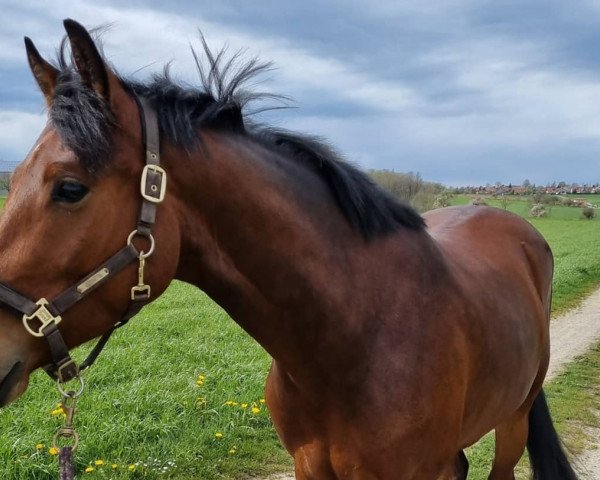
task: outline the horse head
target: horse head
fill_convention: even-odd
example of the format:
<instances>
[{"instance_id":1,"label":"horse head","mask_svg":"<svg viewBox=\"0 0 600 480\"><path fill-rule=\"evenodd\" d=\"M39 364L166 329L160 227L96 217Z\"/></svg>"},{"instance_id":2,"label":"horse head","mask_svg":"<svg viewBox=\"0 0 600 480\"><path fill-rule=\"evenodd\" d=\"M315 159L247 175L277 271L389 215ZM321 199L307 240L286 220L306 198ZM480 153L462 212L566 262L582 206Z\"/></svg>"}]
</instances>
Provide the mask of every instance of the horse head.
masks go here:
<instances>
[{"instance_id":1,"label":"horse head","mask_svg":"<svg viewBox=\"0 0 600 480\"><path fill-rule=\"evenodd\" d=\"M87 30L72 19L64 22L73 61L66 61L64 50L55 66L43 59L30 39L26 37L25 42L29 66L48 106L48 122L30 152L12 175L10 193L0 220L0 282L22 297L36 302L40 308L27 319L23 313L0 301L0 405L6 405L26 390L30 372L52 361L52 347L36 334L54 317L67 349L77 346L110 330L129 310L132 299L131 290L138 282L135 259L112 273L98 267L127 245L128 235L135 252L149 252L150 235L134 234L142 200L140 193L140 178L147 173L144 163L144 135L138 102L135 96L106 63ZM169 196L161 205L152 232L158 246L144 264L145 283L152 286L152 299L166 288L176 269L179 246L177 227L174 223L173 200ZM59 316L42 305L70 288L72 296L81 298Z\"/></svg>"}]
</instances>

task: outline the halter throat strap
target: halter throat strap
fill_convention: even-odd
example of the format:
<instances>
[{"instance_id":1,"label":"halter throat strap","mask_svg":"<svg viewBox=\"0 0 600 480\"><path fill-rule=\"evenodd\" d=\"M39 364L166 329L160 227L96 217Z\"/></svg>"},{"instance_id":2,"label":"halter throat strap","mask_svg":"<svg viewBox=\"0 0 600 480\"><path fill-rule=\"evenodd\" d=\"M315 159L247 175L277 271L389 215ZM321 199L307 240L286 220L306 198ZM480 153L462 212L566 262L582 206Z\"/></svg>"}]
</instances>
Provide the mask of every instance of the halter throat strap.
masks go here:
<instances>
[{"instance_id":1,"label":"halter throat strap","mask_svg":"<svg viewBox=\"0 0 600 480\"><path fill-rule=\"evenodd\" d=\"M0 283L0 302L21 314L24 327L33 336L45 338L48 344L52 362L43 368L54 380L64 383L78 377L80 372L92 365L116 329L124 325L150 301L150 286L143 283L143 275L145 260L154 252L154 240L151 231L155 222L157 206L163 201L166 191L167 174L160 165L160 141L157 115L147 99L134 96L139 111L145 157L145 165L141 175L140 190L142 201L136 228L129 236L126 246L113 255L88 275L61 293L51 301L42 298L35 302L4 284ZM127 310L122 317L108 332L103 335L85 360L78 366L71 357L68 348L58 327L62 319L61 315L136 260L139 260L138 277L138 284L131 289L131 300ZM150 243L149 252L139 251L132 242L137 236L146 238ZM40 325L35 329L31 327L31 321L37 321Z\"/></svg>"}]
</instances>

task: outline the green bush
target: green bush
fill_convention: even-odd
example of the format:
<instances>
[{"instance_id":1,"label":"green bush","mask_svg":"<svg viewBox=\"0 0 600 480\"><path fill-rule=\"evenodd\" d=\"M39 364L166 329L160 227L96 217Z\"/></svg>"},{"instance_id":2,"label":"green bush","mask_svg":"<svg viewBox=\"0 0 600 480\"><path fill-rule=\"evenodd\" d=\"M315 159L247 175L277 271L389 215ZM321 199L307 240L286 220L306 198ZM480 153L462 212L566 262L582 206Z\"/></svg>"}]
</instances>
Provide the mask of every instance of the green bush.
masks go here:
<instances>
[{"instance_id":1,"label":"green bush","mask_svg":"<svg viewBox=\"0 0 600 480\"><path fill-rule=\"evenodd\" d=\"M584 219L592 220L596 215L596 213L594 209L590 207L584 207L582 210L582 215Z\"/></svg>"}]
</instances>

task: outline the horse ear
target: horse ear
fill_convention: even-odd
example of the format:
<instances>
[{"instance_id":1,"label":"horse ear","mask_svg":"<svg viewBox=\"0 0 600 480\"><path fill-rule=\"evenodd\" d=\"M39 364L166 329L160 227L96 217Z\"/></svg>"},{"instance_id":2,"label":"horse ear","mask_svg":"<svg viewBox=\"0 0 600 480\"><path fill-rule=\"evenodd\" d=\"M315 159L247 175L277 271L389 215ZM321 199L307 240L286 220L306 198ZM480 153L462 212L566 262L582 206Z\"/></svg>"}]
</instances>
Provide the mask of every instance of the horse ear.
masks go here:
<instances>
[{"instance_id":1,"label":"horse ear","mask_svg":"<svg viewBox=\"0 0 600 480\"><path fill-rule=\"evenodd\" d=\"M73 59L78 72L84 84L85 84L103 98L108 101L110 100L110 87L109 76L113 74L108 69L88 31L79 23L71 19L65 19L63 23L70 42Z\"/></svg>"},{"instance_id":2,"label":"horse ear","mask_svg":"<svg viewBox=\"0 0 600 480\"><path fill-rule=\"evenodd\" d=\"M54 91L59 71L46 60L42 58L32 41L29 37L24 37L27 56L30 68L37 83L45 98L47 105L50 107L52 103L54 95Z\"/></svg>"}]
</instances>

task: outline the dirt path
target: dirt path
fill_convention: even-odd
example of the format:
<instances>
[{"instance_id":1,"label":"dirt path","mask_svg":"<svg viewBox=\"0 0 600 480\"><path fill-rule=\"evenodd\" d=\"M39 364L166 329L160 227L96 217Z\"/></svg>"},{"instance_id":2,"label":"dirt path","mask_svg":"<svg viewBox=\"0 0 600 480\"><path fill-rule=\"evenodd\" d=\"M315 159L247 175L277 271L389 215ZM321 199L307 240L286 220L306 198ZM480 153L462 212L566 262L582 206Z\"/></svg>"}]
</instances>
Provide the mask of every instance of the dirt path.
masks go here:
<instances>
[{"instance_id":1,"label":"dirt path","mask_svg":"<svg viewBox=\"0 0 600 480\"><path fill-rule=\"evenodd\" d=\"M551 324L551 358L546 381L550 380L560 373L564 367L576 357L583 354L600 340L600 288L584 301L580 306L553 320ZM585 452L577 459L576 468L585 478L594 479L600 478L600 448L595 448ZM292 473L275 475L264 480L295 480ZM600 444L600 429L594 435Z\"/></svg>"},{"instance_id":2,"label":"dirt path","mask_svg":"<svg viewBox=\"0 0 600 480\"><path fill-rule=\"evenodd\" d=\"M592 346L600 340L600 288L584 301L580 306L553 320L551 324L551 356L549 368L546 379L550 379L557 375L565 365L572 361L575 357L584 353Z\"/></svg>"},{"instance_id":3,"label":"dirt path","mask_svg":"<svg viewBox=\"0 0 600 480\"><path fill-rule=\"evenodd\" d=\"M577 356L583 354L600 340L600 288L589 297L577 308L554 320L551 325L551 357L547 380L554 377L571 361ZM600 478L600 448L596 447L585 452L576 460L575 467L582 476L591 480ZM600 429L594 428L595 432L590 432L600 445Z\"/></svg>"}]
</instances>

